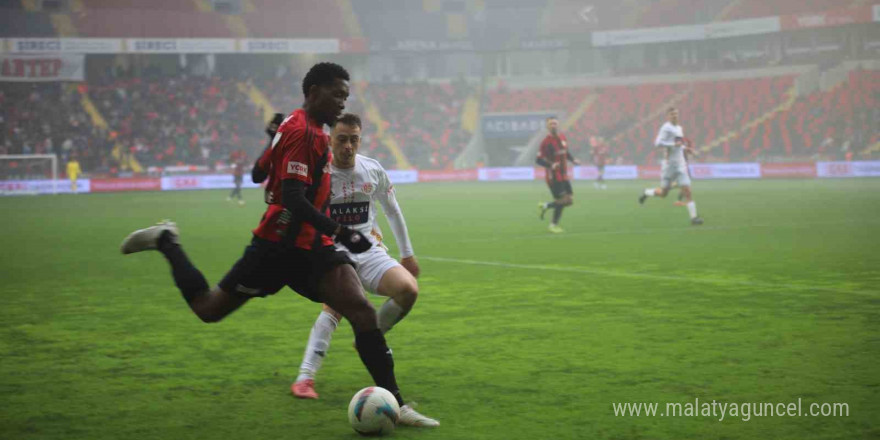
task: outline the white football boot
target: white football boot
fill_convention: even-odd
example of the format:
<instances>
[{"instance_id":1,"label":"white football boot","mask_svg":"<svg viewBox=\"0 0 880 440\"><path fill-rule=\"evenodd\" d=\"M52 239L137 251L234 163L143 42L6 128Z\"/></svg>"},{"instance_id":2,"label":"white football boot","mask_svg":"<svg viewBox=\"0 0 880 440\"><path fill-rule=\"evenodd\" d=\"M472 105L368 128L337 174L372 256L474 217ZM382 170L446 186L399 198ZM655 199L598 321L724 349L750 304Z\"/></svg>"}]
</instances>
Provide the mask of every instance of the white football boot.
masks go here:
<instances>
[{"instance_id":1,"label":"white football boot","mask_svg":"<svg viewBox=\"0 0 880 440\"><path fill-rule=\"evenodd\" d=\"M175 223L168 220L163 220L154 226L143 229L137 230L128 235L123 241L120 248L123 254L127 254L149 250L157 249L159 237L167 230L170 234L171 242L178 243L179 231Z\"/></svg>"},{"instance_id":2,"label":"white football boot","mask_svg":"<svg viewBox=\"0 0 880 440\"><path fill-rule=\"evenodd\" d=\"M441 424L436 420L423 415L413 409L408 403L400 408L400 415L396 424L417 427L436 427Z\"/></svg>"}]
</instances>

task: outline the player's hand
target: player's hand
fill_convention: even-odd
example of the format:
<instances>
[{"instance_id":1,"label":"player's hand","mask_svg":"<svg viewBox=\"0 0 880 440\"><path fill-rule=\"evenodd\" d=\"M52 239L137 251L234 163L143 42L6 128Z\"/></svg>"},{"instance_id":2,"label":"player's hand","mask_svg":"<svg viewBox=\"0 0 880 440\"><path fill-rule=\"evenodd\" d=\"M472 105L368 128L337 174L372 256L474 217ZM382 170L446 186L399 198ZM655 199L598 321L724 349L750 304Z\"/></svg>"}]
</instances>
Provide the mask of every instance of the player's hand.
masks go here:
<instances>
[{"instance_id":1,"label":"player's hand","mask_svg":"<svg viewBox=\"0 0 880 440\"><path fill-rule=\"evenodd\" d=\"M267 134L270 138L274 138L280 125L284 119L284 115L280 113L275 113L272 120L267 124L266 129Z\"/></svg>"},{"instance_id":2,"label":"player's hand","mask_svg":"<svg viewBox=\"0 0 880 440\"><path fill-rule=\"evenodd\" d=\"M559 167L559 163L553 163L551 167L551 170L555 170L554 171L558 169Z\"/></svg>"},{"instance_id":3,"label":"player's hand","mask_svg":"<svg viewBox=\"0 0 880 440\"><path fill-rule=\"evenodd\" d=\"M342 227L339 232L335 235L334 240L347 248L351 252L356 254L365 252L372 247L372 244L367 237L358 231L350 228Z\"/></svg>"},{"instance_id":4,"label":"player's hand","mask_svg":"<svg viewBox=\"0 0 880 440\"><path fill-rule=\"evenodd\" d=\"M400 260L400 264L415 277L418 278L420 272L420 268L414 255L409 257L403 258Z\"/></svg>"},{"instance_id":5,"label":"player's hand","mask_svg":"<svg viewBox=\"0 0 880 440\"><path fill-rule=\"evenodd\" d=\"M577 159L573 159L572 162L576 165L581 165L581 161Z\"/></svg>"}]
</instances>

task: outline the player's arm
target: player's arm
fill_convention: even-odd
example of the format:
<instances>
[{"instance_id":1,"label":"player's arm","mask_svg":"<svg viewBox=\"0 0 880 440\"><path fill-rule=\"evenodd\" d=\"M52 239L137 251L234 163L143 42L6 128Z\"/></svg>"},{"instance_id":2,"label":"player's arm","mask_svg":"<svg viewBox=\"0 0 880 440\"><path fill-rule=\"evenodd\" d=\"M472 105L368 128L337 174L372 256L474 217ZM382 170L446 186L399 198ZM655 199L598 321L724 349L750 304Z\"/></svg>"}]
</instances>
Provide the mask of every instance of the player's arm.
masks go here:
<instances>
[{"instance_id":1,"label":"player's arm","mask_svg":"<svg viewBox=\"0 0 880 440\"><path fill-rule=\"evenodd\" d=\"M275 113L273 119L268 123L265 131L269 137L269 142L262 153L259 155L252 168L251 175L253 183L262 183L268 176L271 151L274 144L277 131L284 119L284 115L280 113ZM244 163L244 158L242 160Z\"/></svg>"},{"instance_id":2,"label":"player's arm","mask_svg":"<svg viewBox=\"0 0 880 440\"><path fill-rule=\"evenodd\" d=\"M546 151L548 144L546 140L541 142L536 160L536 164L543 167L548 168L553 168L554 163L552 163L549 159Z\"/></svg>"},{"instance_id":3,"label":"player's arm","mask_svg":"<svg viewBox=\"0 0 880 440\"><path fill-rule=\"evenodd\" d=\"M581 163L580 161L573 157L570 151L566 151L566 153L567 159L576 165L580 165Z\"/></svg>"},{"instance_id":4,"label":"player's arm","mask_svg":"<svg viewBox=\"0 0 880 440\"><path fill-rule=\"evenodd\" d=\"M266 180L269 174L271 155L273 140L270 140L268 145L257 159L254 164L251 171L252 182L258 184Z\"/></svg>"},{"instance_id":5,"label":"player's arm","mask_svg":"<svg viewBox=\"0 0 880 440\"><path fill-rule=\"evenodd\" d=\"M315 161L310 159L311 153L311 145L306 144L304 132L281 133L279 142L287 143L287 150L281 163L282 169L282 196L281 203L284 209L283 215L289 216L291 226L306 223L311 225L319 232L342 244L353 253L360 253L366 251L372 246L368 239L358 231L345 227L322 213L307 199L306 194L312 184L319 185L321 182L312 182L309 165L314 166Z\"/></svg>"},{"instance_id":6,"label":"player's arm","mask_svg":"<svg viewBox=\"0 0 880 440\"><path fill-rule=\"evenodd\" d=\"M384 170L382 170L379 177L380 184L375 196L379 201L390 226L399 250L401 263L413 276L418 277L420 270L416 261L413 248L408 233L408 231L404 217L397 201L393 185Z\"/></svg>"}]
</instances>

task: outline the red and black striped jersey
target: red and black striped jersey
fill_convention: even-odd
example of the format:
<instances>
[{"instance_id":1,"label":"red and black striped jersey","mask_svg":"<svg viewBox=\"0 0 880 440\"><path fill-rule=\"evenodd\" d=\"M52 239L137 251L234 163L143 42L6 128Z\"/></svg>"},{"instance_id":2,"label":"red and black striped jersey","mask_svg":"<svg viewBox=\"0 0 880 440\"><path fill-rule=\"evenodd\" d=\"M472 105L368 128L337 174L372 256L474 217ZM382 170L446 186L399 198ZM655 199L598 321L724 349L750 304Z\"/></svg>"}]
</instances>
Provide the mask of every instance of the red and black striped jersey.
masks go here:
<instances>
[{"instance_id":1,"label":"red and black striped jersey","mask_svg":"<svg viewBox=\"0 0 880 440\"><path fill-rule=\"evenodd\" d=\"M260 159L259 168L268 171L268 180L265 191L265 200L269 205L259 225L253 232L256 236L272 241L280 241L286 236L291 236L296 247L310 249L333 245L332 239L315 230L313 226L307 223L291 224L289 216L283 215L282 196L282 181L289 179L299 180L307 184L306 197L318 211L325 215L329 215L330 174L329 165L332 159L332 154L329 149L329 137L324 133L321 125L308 117L304 110L298 109L288 116L279 127L271 147Z\"/></svg>"},{"instance_id":2,"label":"red and black striped jersey","mask_svg":"<svg viewBox=\"0 0 880 440\"><path fill-rule=\"evenodd\" d=\"M567 160L569 156L567 145L567 140L564 134L559 133L557 137L549 133L540 145L537 158L542 159L551 165L558 164L558 167L554 170L548 166L545 179L548 181L560 181L569 180Z\"/></svg>"}]
</instances>

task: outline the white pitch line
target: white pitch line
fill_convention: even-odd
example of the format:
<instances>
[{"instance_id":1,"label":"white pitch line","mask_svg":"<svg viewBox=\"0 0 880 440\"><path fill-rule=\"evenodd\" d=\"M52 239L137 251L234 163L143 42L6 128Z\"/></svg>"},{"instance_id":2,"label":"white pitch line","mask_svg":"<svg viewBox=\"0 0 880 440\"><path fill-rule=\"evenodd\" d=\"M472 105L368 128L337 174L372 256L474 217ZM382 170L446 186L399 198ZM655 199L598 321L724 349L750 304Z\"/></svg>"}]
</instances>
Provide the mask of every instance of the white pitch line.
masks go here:
<instances>
[{"instance_id":1,"label":"white pitch line","mask_svg":"<svg viewBox=\"0 0 880 440\"><path fill-rule=\"evenodd\" d=\"M568 232L561 234L546 234L522 235L514 237L497 237L466 239L459 240L459 242L480 242L513 241L528 239L563 239L574 236L603 236L637 234L652 234L657 233L680 232L719 231L774 227L785 228L861 224L876 224L880 222L872 221L858 220L854 221L845 221L775 224L754 224L719 226L695 226L668 228L653 228L622 230L600 231Z\"/></svg>"},{"instance_id":2,"label":"white pitch line","mask_svg":"<svg viewBox=\"0 0 880 440\"><path fill-rule=\"evenodd\" d=\"M602 270L580 267L565 267L485 261L425 256L418 256L419 259L431 261L461 264L486 266L517 269L523 269L560 272L613 277L639 279L647 279L667 281L699 283L721 285L736 285L759 288L778 289L805 290L875 296L879 291L867 291L815 286L807 286L788 284L767 283L748 281L679 276Z\"/></svg>"}]
</instances>

